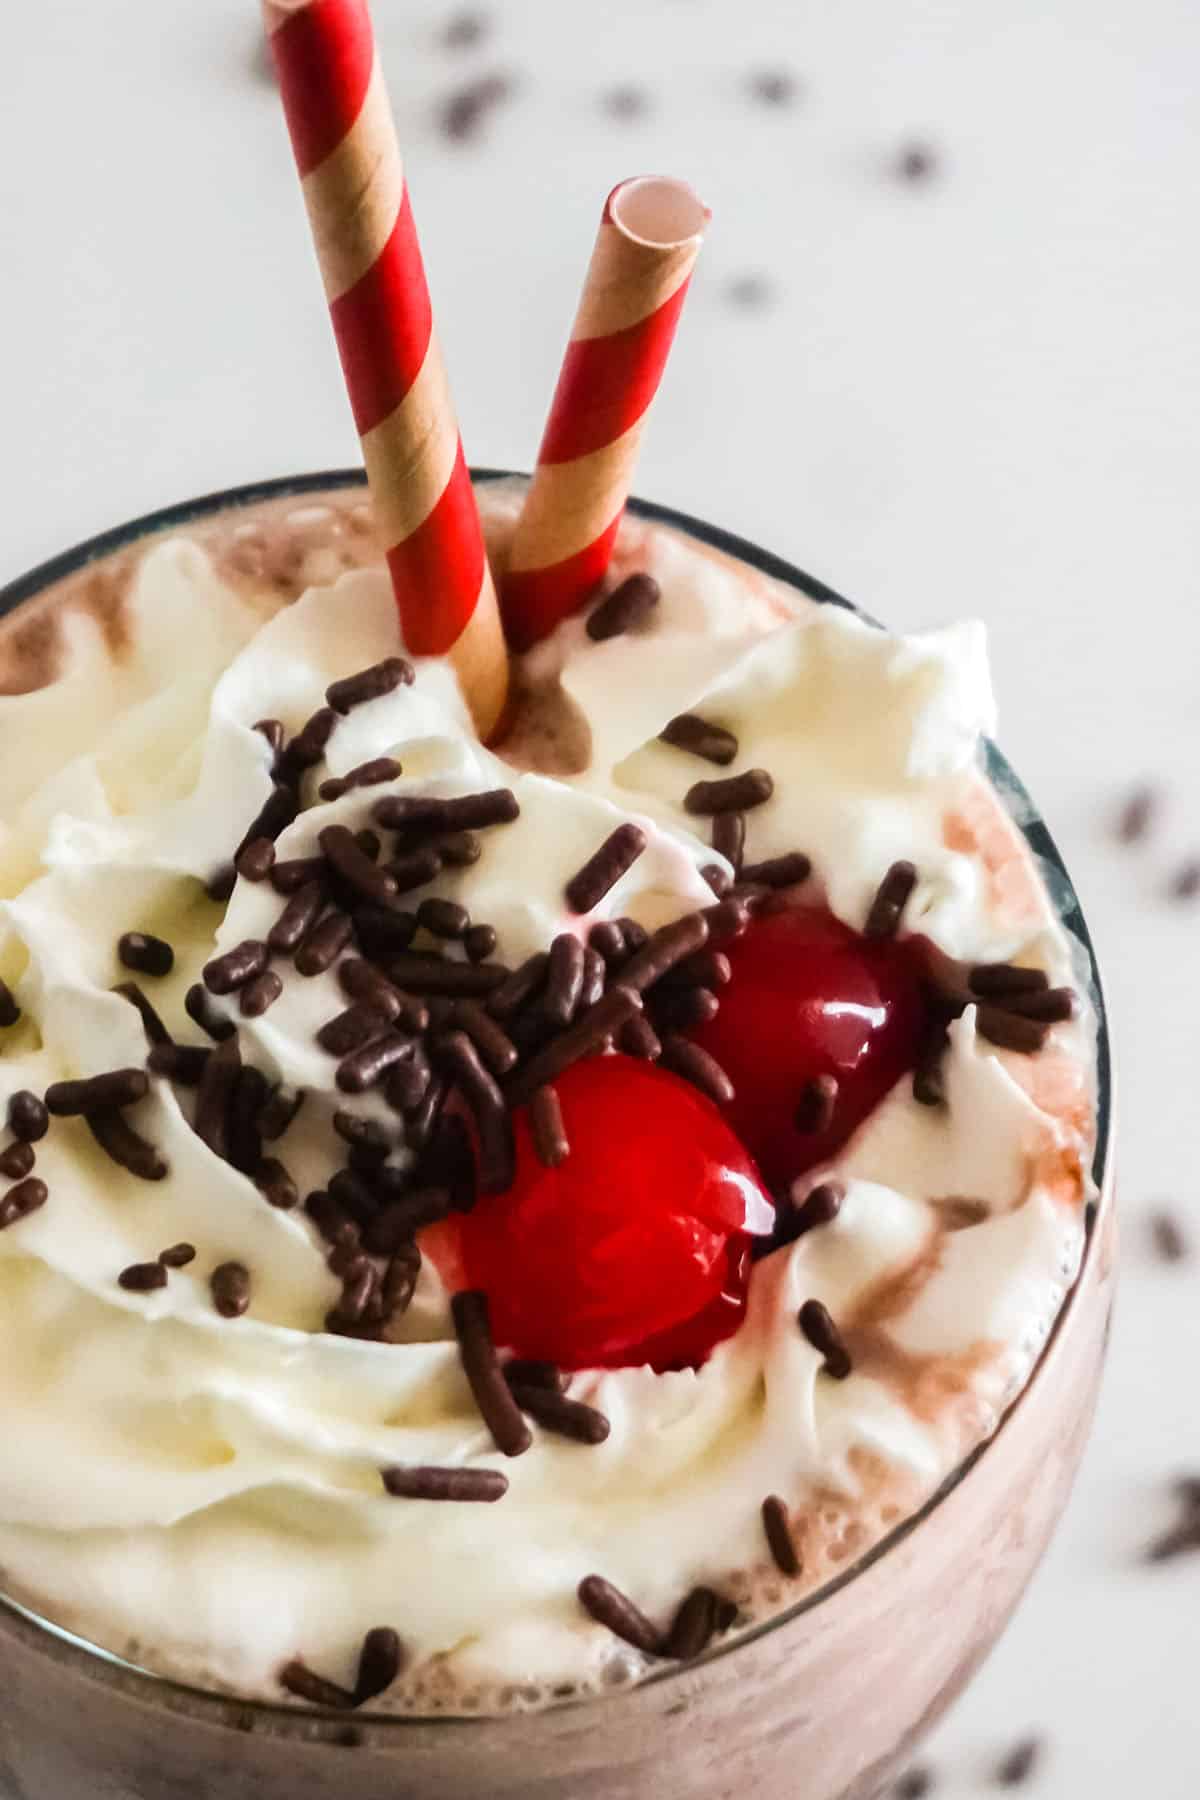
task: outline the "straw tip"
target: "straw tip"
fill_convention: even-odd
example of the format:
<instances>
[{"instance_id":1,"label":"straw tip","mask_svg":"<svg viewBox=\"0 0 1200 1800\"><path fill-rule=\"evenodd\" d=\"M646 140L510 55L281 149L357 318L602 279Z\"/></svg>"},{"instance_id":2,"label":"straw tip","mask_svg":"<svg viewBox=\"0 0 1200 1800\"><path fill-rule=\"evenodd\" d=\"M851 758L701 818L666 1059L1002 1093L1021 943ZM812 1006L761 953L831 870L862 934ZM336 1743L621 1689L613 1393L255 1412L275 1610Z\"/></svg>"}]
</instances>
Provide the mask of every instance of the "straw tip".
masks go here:
<instances>
[{"instance_id":1,"label":"straw tip","mask_svg":"<svg viewBox=\"0 0 1200 1800\"><path fill-rule=\"evenodd\" d=\"M661 175L644 175L625 179L612 190L605 203L604 218L632 241L656 250L670 250L695 241L701 237L711 219L711 212L688 183L680 179Z\"/></svg>"}]
</instances>

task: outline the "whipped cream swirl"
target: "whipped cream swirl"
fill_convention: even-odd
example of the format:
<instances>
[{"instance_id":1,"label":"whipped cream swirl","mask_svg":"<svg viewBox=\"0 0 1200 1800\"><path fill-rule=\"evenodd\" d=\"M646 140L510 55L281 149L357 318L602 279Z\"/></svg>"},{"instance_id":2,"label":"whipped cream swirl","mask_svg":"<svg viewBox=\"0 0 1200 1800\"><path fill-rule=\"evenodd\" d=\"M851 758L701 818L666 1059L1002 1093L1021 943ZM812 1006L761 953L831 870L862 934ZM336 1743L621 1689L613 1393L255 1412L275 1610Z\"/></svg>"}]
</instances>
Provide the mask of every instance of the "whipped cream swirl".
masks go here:
<instances>
[{"instance_id":1,"label":"whipped cream swirl","mask_svg":"<svg viewBox=\"0 0 1200 1800\"><path fill-rule=\"evenodd\" d=\"M1079 1265L1092 1127L1092 1042L1088 1015L1056 1027L1040 1057L1016 1058L981 1041L971 1007L951 1029L944 1110L921 1107L901 1082L830 1166L847 1191L836 1220L756 1264L745 1324L696 1372L584 1371L570 1390L608 1415L609 1439L587 1447L540 1432L524 1457L499 1458L468 1394L435 1260L426 1256L414 1300L388 1343L331 1336L323 1324L341 1289L304 1212L277 1210L192 1130L189 1096L158 1078L129 1118L170 1163L168 1179L150 1185L113 1166L79 1120L58 1121L36 1152L49 1203L0 1235L0 1587L85 1636L150 1668L230 1692L279 1699L278 1670L294 1656L347 1684L366 1629L393 1623L410 1654L405 1674L380 1704L426 1712L528 1706L637 1679L645 1661L580 1610L579 1579L602 1572L663 1625L689 1587L708 1582L752 1619L819 1585L920 1502L996 1424L1027 1376ZM614 574L648 567L663 586L656 617L632 635L594 644L573 620L524 660L524 721L502 758L479 744L449 666L420 658L414 684L360 706L336 727L279 857L310 855L324 825L364 826L380 795L515 789L520 818L486 837L478 863L444 870L428 888L494 925L508 965L599 918L629 915L652 929L713 899L702 869L717 860L681 800L704 766L658 737L672 716L693 710L735 732L741 768L770 768L776 794L748 817L750 857L803 848L814 862L813 893L855 927L896 857L921 872L906 921L955 959L1021 959L1070 984L1074 955L1024 843L977 768L978 738L994 724L982 629L969 625L896 639L663 529L626 522ZM197 546L180 539L147 548L128 597L119 655L83 615L69 621L58 680L0 703L0 795L0 968L24 1014L0 1039L0 1113L14 1092L146 1060L142 1020L118 994L117 938L130 928L159 934L175 947L173 974L146 986L172 1031L194 1041L182 999L212 956L267 931L282 904L267 884L239 881L226 908L204 890L271 792L271 750L254 723L270 715L297 731L335 680L396 652L395 611L380 568L352 570L277 611L252 583L231 586ZM287 1137L285 1159L304 1193L329 1177L334 1108L376 1116L380 1100L340 1095L315 1031L346 1003L334 973L295 980L259 1020L239 1020L245 1058L310 1098ZM491 1507L389 1499L378 1471L395 1463L504 1468L510 1490ZM635 818L649 846L587 921L569 914L564 885L615 825ZM823 1300L854 1341L855 1372L833 1383L795 1321L805 1299ZM786 1582L768 1557L759 1508L767 1493L786 1495L805 1568ZM315 784L385 754L404 764L396 781L321 804ZM253 1272L250 1310L235 1322L217 1316L207 1282L214 1266L233 1259ZM153 1293L126 1292L117 1274L184 1240L198 1257ZM491 531L502 535L514 501L490 490Z\"/></svg>"}]
</instances>

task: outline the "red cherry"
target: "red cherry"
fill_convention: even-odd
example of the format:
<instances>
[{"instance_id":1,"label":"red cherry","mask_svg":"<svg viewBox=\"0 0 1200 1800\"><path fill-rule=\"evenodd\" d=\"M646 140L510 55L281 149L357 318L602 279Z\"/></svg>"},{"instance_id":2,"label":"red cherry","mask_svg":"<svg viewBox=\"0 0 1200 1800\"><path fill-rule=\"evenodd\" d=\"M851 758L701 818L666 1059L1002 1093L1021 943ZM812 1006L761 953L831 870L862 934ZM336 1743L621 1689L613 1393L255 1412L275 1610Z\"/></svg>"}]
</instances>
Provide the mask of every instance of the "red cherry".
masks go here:
<instances>
[{"instance_id":1,"label":"red cherry","mask_svg":"<svg viewBox=\"0 0 1200 1800\"><path fill-rule=\"evenodd\" d=\"M721 991L719 1013L691 1035L726 1069L736 1092L724 1113L776 1192L839 1148L916 1060L925 1016L918 952L909 941L868 941L823 909L796 909L756 918L741 938L726 947L732 978ZM838 1087L828 1128L818 1131L798 1130L795 1117L807 1083L820 1076L834 1076Z\"/></svg>"},{"instance_id":2,"label":"red cherry","mask_svg":"<svg viewBox=\"0 0 1200 1800\"><path fill-rule=\"evenodd\" d=\"M749 1234L770 1232L774 1216L752 1161L714 1105L683 1080L653 1065L618 1054L576 1063L554 1083L571 1152L557 1168L546 1168L535 1154L527 1108L515 1113L516 1176L504 1194L481 1197L461 1223L461 1256L466 1281L488 1293L495 1341L521 1357L552 1361L565 1369L649 1364L657 1369L697 1365L741 1323L749 1271Z\"/></svg>"}]
</instances>

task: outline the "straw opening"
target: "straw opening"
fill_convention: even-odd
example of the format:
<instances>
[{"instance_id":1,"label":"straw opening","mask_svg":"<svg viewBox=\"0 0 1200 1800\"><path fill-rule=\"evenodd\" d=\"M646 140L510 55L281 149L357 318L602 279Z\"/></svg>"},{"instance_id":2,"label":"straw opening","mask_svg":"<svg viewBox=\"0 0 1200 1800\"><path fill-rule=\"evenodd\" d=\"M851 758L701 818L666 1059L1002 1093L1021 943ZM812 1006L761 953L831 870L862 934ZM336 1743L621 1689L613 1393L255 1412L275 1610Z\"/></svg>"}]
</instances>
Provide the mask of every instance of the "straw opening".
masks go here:
<instances>
[{"instance_id":1,"label":"straw opening","mask_svg":"<svg viewBox=\"0 0 1200 1800\"><path fill-rule=\"evenodd\" d=\"M709 212L688 183L669 177L647 176L626 181L614 193L610 202L610 216L619 229L632 239L654 249L666 250L685 244L701 235L710 217Z\"/></svg>"}]
</instances>

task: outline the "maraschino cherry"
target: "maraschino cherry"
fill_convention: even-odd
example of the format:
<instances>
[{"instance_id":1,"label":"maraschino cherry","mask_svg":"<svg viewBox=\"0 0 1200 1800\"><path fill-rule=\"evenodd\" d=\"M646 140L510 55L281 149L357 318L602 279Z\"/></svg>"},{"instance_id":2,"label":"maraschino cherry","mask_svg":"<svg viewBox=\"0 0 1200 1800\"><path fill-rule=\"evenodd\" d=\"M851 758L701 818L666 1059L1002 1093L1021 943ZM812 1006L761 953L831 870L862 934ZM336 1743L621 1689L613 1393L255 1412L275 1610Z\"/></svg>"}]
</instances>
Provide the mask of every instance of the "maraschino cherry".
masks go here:
<instances>
[{"instance_id":1,"label":"maraschino cherry","mask_svg":"<svg viewBox=\"0 0 1200 1800\"><path fill-rule=\"evenodd\" d=\"M648 1364L658 1370L696 1366L739 1325L745 1310L751 1234L770 1233L774 1215L753 1162L715 1106L685 1081L653 1065L619 1054L594 1057L569 1068L555 1083L571 1153L555 1168L543 1166L535 1152L527 1107L513 1115L517 1175L506 1193L481 1197L461 1223L461 1256L468 1283L487 1292L496 1343L521 1357L552 1361L564 1369Z\"/></svg>"},{"instance_id":2,"label":"maraschino cherry","mask_svg":"<svg viewBox=\"0 0 1200 1800\"><path fill-rule=\"evenodd\" d=\"M841 1147L900 1077L916 1065L925 1019L919 952L910 941L868 941L821 908L798 908L755 918L742 937L725 947L732 970L715 1017L690 1035L724 1067L734 1087L734 1099L722 1110L776 1193ZM809 1083L831 1076L837 1085L827 1123L815 1131L802 1115Z\"/></svg>"}]
</instances>

